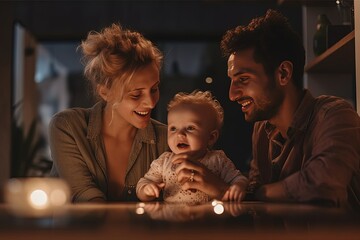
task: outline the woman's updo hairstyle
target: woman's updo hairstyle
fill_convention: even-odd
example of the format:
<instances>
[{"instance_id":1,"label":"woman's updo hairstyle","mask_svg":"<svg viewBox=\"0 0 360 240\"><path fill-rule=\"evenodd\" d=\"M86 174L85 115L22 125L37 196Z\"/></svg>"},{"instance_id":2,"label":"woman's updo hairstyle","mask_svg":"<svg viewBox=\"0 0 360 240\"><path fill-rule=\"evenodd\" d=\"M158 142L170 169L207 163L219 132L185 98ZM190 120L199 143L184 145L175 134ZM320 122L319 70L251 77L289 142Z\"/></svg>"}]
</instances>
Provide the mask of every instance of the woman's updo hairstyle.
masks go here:
<instances>
[{"instance_id":1,"label":"woman's updo hairstyle","mask_svg":"<svg viewBox=\"0 0 360 240\"><path fill-rule=\"evenodd\" d=\"M89 31L87 38L83 41L79 47L83 53L82 61L85 67L84 72L85 77L90 81L96 96L98 97L97 89L99 85L106 86L110 91L110 97L116 97L119 102L122 98L124 89L130 81L133 74L139 69L153 63L160 71L163 56L159 49L152 44L152 42L146 39L138 32L123 28L120 24L112 24L111 26L104 28L101 32Z\"/></svg>"}]
</instances>

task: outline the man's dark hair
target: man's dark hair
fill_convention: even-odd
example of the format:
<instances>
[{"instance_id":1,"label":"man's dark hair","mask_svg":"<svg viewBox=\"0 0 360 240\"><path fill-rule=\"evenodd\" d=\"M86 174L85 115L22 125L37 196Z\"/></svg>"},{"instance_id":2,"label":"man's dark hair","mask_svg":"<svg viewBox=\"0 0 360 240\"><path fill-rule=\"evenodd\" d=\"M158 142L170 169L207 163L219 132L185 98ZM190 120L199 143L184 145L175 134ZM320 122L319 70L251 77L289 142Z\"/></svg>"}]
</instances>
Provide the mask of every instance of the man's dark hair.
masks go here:
<instances>
[{"instance_id":1,"label":"man's dark hair","mask_svg":"<svg viewBox=\"0 0 360 240\"><path fill-rule=\"evenodd\" d=\"M263 64L264 67L267 74L272 77L276 68L284 61L290 61L293 65L293 75L294 85L301 90L303 87L303 78L305 59L305 50L300 36L293 30L286 17L274 10L269 9L264 16L253 19L248 26L238 26L235 28L227 31L224 35L221 42L221 49L225 57L227 57L240 50L244 50L250 48L254 48L254 58L256 62Z\"/></svg>"}]
</instances>

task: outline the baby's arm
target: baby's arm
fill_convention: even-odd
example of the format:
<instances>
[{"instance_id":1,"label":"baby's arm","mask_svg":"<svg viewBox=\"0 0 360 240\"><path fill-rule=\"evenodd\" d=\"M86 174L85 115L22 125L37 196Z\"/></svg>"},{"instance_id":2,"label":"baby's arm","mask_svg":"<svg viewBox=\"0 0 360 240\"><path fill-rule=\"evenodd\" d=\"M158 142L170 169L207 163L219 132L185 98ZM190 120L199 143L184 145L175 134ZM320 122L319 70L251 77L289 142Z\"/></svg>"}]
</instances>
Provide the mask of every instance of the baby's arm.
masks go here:
<instances>
[{"instance_id":1,"label":"baby's arm","mask_svg":"<svg viewBox=\"0 0 360 240\"><path fill-rule=\"evenodd\" d=\"M246 194L246 192L248 184L248 179L237 169L236 168L232 161L227 157L223 151L219 151L220 157L221 160L223 165L222 166L221 176L229 185L229 187L223 196L222 200L225 201L234 201L239 202L243 200Z\"/></svg>"},{"instance_id":2,"label":"baby's arm","mask_svg":"<svg viewBox=\"0 0 360 240\"><path fill-rule=\"evenodd\" d=\"M136 189L136 193L138 198L142 201L151 201L160 196L160 191L164 188L165 184L163 181L162 170L164 162L164 161L168 156L171 153L165 152L159 158L155 160L151 163L150 168L143 178L140 179L137 184Z\"/></svg>"},{"instance_id":3,"label":"baby's arm","mask_svg":"<svg viewBox=\"0 0 360 240\"><path fill-rule=\"evenodd\" d=\"M160 183L150 182L143 185L138 188L136 193L138 197L141 201L151 201L155 199L155 198L159 198L160 193L161 189L165 186L165 183Z\"/></svg>"},{"instance_id":4,"label":"baby's arm","mask_svg":"<svg viewBox=\"0 0 360 240\"><path fill-rule=\"evenodd\" d=\"M224 201L234 201L239 202L243 200L246 194L247 182L237 182L229 186L228 190L225 193L222 199Z\"/></svg>"}]
</instances>

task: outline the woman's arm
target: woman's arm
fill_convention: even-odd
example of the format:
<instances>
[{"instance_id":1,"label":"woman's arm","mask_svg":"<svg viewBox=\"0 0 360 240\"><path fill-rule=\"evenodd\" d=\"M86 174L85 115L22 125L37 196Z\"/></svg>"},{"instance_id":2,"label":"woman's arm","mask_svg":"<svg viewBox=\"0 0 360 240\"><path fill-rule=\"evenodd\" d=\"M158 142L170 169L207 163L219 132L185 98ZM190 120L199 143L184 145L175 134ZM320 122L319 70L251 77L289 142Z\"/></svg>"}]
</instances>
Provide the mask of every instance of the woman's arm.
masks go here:
<instances>
[{"instance_id":1,"label":"woman's arm","mask_svg":"<svg viewBox=\"0 0 360 240\"><path fill-rule=\"evenodd\" d=\"M90 161L91 155L91 150L85 134L80 126L80 125L76 128L70 124L71 119L69 112L55 115L49 126L49 132L51 153L54 163L53 168L55 168L58 176L64 179L69 185L71 189L73 202L82 202L95 200L97 201L101 200L106 201L106 196L99 188L97 184L95 183L87 162L84 158L84 154Z\"/></svg>"}]
</instances>

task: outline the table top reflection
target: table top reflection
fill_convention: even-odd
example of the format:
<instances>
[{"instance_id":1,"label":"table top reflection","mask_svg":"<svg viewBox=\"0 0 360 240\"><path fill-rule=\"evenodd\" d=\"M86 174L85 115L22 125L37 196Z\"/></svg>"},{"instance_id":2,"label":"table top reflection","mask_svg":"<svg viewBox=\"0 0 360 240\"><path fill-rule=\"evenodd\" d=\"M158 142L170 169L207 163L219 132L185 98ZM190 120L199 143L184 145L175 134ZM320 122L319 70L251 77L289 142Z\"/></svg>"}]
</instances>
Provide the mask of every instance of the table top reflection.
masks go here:
<instances>
[{"instance_id":1,"label":"table top reflection","mask_svg":"<svg viewBox=\"0 0 360 240\"><path fill-rule=\"evenodd\" d=\"M23 216L15 213L6 205L0 205L0 239L101 239L206 239L243 239L251 237L251 239L305 239L352 239L360 239L360 213L337 208L333 208L310 205L265 203L256 202L231 203L214 201L202 205L168 204L159 202L143 203L82 204L75 204L64 207L61 212L55 212L50 216L37 217Z\"/></svg>"}]
</instances>

